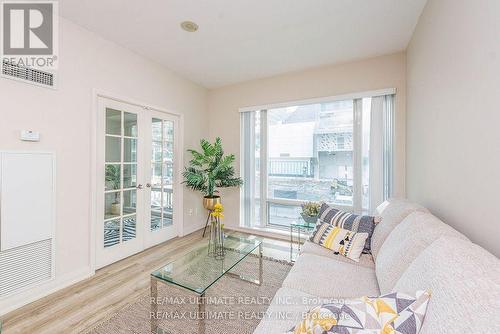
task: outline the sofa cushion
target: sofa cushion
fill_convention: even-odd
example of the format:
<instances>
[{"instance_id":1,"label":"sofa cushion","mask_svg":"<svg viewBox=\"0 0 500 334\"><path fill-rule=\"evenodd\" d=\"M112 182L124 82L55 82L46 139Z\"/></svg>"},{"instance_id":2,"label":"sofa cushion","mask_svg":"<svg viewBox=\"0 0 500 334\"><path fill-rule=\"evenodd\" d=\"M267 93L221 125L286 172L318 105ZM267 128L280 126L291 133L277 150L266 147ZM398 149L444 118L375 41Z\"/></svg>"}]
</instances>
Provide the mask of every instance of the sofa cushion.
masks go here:
<instances>
[{"instance_id":1,"label":"sofa cushion","mask_svg":"<svg viewBox=\"0 0 500 334\"><path fill-rule=\"evenodd\" d=\"M415 258L427 247L434 241L442 236L452 236L461 238L467 241L467 238L434 216L428 213L418 212L414 212L406 218L391 232L382 246L375 261L376 265L375 267L377 278L381 292L386 293L392 290L397 281Z\"/></svg>"},{"instance_id":2,"label":"sofa cushion","mask_svg":"<svg viewBox=\"0 0 500 334\"><path fill-rule=\"evenodd\" d=\"M310 241L306 241L301 247L300 254L312 254L327 257L335 260L352 264L358 265L369 268L375 268L375 264L373 258L371 254L362 254L359 262L355 262L345 257L335 253Z\"/></svg>"},{"instance_id":3,"label":"sofa cushion","mask_svg":"<svg viewBox=\"0 0 500 334\"><path fill-rule=\"evenodd\" d=\"M344 298L350 298L366 295L379 296L379 291L375 273L373 269L354 264L346 263L329 258L306 253L300 255L288 275L284 281L282 286L302 291L306 293L325 298L331 297Z\"/></svg>"},{"instance_id":4,"label":"sofa cushion","mask_svg":"<svg viewBox=\"0 0 500 334\"><path fill-rule=\"evenodd\" d=\"M432 295L428 307L426 316L420 334L447 333L500 333L500 319L499 315L500 303L500 260L482 248L466 240L450 237L442 237L425 249L412 263L398 281L393 290L409 293L422 289L431 289Z\"/></svg>"},{"instance_id":5,"label":"sofa cushion","mask_svg":"<svg viewBox=\"0 0 500 334\"><path fill-rule=\"evenodd\" d=\"M302 320L304 314L310 309L328 301L298 290L282 287L276 293L268 308L259 324L253 334L284 333L291 329L298 322Z\"/></svg>"},{"instance_id":6,"label":"sofa cushion","mask_svg":"<svg viewBox=\"0 0 500 334\"><path fill-rule=\"evenodd\" d=\"M424 212L428 212L428 210L422 206L411 202L405 199L389 199L377 207L375 214L376 216L380 217L380 222L375 227L371 240L371 252L374 258L376 258L379 250L387 237L394 228L410 214L415 211Z\"/></svg>"},{"instance_id":7,"label":"sofa cushion","mask_svg":"<svg viewBox=\"0 0 500 334\"><path fill-rule=\"evenodd\" d=\"M359 258L363 251L366 240L368 237L368 233L358 233L324 222L319 218L316 226L310 237L310 241L323 247L335 253L348 258L359 263Z\"/></svg>"},{"instance_id":8,"label":"sofa cushion","mask_svg":"<svg viewBox=\"0 0 500 334\"><path fill-rule=\"evenodd\" d=\"M342 333L385 333L418 334L423 321L430 296L429 291L417 291L416 296L399 293L392 293L376 297L365 296L322 305L312 308L296 326L286 333L290 334L315 333L327 334Z\"/></svg>"},{"instance_id":9,"label":"sofa cushion","mask_svg":"<svg viewBox=\"0 0 500 334\"><path fill-rule=\"evenodd\" d=\"M320 208L319 215L319 220L354 232L368 233L368 237L365 242L364 251L366 252L370 252L371 239L375 226L375 218L371 216L363 216L339 210L335 208L323 203Z\"/></svg>"}]
</instances>

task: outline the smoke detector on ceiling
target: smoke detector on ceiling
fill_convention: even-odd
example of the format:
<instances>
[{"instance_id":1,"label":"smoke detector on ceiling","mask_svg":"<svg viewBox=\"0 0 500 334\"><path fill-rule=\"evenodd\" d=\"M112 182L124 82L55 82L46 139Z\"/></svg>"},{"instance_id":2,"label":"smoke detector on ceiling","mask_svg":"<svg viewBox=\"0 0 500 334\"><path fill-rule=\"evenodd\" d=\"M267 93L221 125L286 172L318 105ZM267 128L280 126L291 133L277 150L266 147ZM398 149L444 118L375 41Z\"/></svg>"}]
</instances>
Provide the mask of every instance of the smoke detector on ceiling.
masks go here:
<instances>
[{"instance_id":1,"label":"smoke detector on ceiling","mask_svg":"<svg viewBox=\"0 0 500 334\"><path fill-rule=\"evenodd\" d=\"M197 24L191 21L185 21L180 24L180 25L182 29L188 32L193 32L197 31L199 27L198 26Z\"/></svg>"}]
</instances>

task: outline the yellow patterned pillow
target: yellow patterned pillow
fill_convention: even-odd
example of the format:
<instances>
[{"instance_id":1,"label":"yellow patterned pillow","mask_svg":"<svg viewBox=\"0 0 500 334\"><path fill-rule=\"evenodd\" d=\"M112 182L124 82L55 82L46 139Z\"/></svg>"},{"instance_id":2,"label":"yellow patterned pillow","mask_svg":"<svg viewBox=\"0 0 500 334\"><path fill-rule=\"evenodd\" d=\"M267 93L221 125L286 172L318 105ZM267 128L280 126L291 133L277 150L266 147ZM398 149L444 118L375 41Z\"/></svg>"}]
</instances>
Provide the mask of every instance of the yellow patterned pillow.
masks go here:
<instances>
[{"instance_id":1,"label":"yellow patterned pillow","mask_svg":"<svg viewBox=\"0 0 500 334\"><path fill-rule=\"evenodd\" d=\"M394 292L377 297L364 297L347 300L343 303L333 303L317 306L304 315L304 319L286 334L307 334L316 333L329 334L338 333L359 334L363 333L382 334L418 334L423 322L430 297L430 291L418 291L415 296Z\"/></svg>"},{"instance_id":2,"label":"yellow patterned pillow","mask_svg":"<svg viewBox=\"0 0 500 334\"><path fill-rule=\"evenodd\" d=\"M310 241L333 251L337 254L339 254L358 262L364 248L366 239L368 238L368 233L358 233L338 227L328 223L319 220L310 238Z\"/></svg>"}]
</instances>

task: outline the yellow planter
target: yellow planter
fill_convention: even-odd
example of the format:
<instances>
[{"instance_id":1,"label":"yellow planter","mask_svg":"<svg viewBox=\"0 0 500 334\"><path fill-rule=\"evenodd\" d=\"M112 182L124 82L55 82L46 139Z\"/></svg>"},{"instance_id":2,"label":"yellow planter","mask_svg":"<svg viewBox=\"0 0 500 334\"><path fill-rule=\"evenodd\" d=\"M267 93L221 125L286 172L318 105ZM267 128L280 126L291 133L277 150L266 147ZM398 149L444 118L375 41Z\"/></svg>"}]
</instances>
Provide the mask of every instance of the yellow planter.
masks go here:
<instances>
[{"instance_id":1,"label":"yellow planter","mask_svg":"<svg viewBox=\"0 0 500 334\"><path fill-rule=\"evenodd\" d=\"M203 205L205 209L212 211L214 210L214 206L219 203L221 203L221 199L220 196L216 196L212 197L204 197L203 200Z\"/></svg>"}]
</instances>

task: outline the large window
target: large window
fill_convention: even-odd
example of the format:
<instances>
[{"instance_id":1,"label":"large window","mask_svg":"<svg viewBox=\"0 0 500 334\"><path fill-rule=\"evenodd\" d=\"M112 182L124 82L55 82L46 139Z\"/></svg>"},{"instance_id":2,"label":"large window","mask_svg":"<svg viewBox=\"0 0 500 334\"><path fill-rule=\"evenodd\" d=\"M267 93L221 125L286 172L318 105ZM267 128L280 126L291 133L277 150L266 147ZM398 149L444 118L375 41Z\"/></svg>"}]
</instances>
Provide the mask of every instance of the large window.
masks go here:
<instances>
[{"instance_id":1,"label":"large window","mask_svg":"<svg viewBox=\"0 0 500 334\"><path fill-rule=\"evenodd\" d=\"M308 201L320 201L329 203L350 211L363 212L370 211L372 192L369 187L378 187L376 182L369 180L377 177L370 170L370 164L374 163L376 169L384 164L383 153L384 147L377 144L378 138L374 142L375 153L369 147L374 135L384 137L383 127L385 114L382 110L373 110L376 114L380 113L380 122L372 113L372 106L380 109L377 103L379 99L368 96L355 99L327 100L321 102L280 106L242 112L242 173L245 181L242 191L242 224L248 226L260 226L285 227L298 220L300 213L300 205ZM392 101L391 95L389 100L383 97L382 109L387 108ZM380 163L374 161L373 153L380 155ZM383 178L383 169L379 174Z\"/></svg>"}]
</instances>

